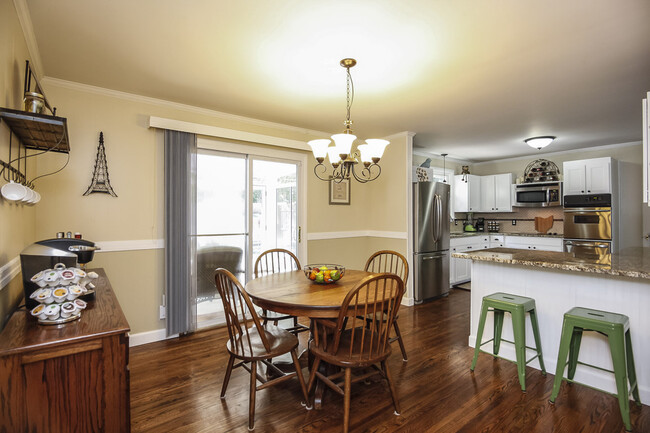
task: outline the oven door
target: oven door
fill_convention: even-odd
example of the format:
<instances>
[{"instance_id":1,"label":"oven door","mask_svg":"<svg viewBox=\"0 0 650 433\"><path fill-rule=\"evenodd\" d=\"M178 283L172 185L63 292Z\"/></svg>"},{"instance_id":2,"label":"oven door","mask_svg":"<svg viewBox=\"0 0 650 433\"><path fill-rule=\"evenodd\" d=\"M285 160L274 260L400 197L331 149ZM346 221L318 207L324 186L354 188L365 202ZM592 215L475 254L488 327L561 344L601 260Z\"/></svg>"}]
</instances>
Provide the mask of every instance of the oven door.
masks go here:
<instances>
[{"instance_id":1,"label":"oven door","mask_svg":"<svg viewBox=\"0 0 650 433\"><path fill-rule=\"evenodd\" d=\"M611 224L611 208L595 208L589 209L583 208L564 210L564 237L571 239L608 240L612 239Z\"/></svg>"}]
</instances>

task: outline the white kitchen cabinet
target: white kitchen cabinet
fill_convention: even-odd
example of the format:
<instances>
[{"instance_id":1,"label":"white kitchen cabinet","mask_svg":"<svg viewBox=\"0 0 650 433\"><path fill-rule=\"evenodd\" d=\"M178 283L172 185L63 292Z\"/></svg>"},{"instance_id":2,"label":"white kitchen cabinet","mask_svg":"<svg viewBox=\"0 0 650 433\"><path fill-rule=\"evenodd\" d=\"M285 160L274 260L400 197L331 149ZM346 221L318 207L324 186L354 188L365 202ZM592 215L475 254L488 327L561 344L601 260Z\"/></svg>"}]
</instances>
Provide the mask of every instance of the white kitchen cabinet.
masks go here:
<instances>
[{"instance_id":1,"label":"white kitchen cabinet","mask_svg":"<svg viewBox=\"0 0 650 433\"><path fill-rule=\"evenodd\" d=\"M472 236L450 239L450 253L470 251L474 251L480 249L485 249L489 248L489 235L475 235ZM450 268L449 272L451 285L459 284L471 280L471 271L472 261L469 259L463 259L450 257Z\"/></svg>"},{"instance_id":2,"label":"white kitchen cabinet","mask_svg":"<svg viewBox=\"0 0 650 433\"><path fill-rule=\"evenodd\" d=\"M584 160L568 161L563 163L564 179L563 195L612 193L612 158L604 157Z\"/></svg>"},{"instance_id":3,"label":"white kitchen cabinet","mask_svg":"<svg viewBox=\"0 0 650 433\"><path fill-rule=\"evenodd\" d=\"M512 173L501 174L484 176L480 176L481 182L481 212L512 212L511 198L512 178Z\"/></svg>"},{"instance_id":4,"label":"white kitchen cabinet","mask_svg":"<svg viewBox=\"0 0 650 433\"><path fill-rule=\"evenodd\" d=\"M509 236L505 235L505 247L508 248L524 249L548 251L553 251L562 252L563 248L563 239L559 238L526 236Z\"/></svg>"},{"instance_id":5,"label":"white kitchen cabinet","mask_svg":"<svg viewBox=\"0 0 650 433\"><path fill-rule=\"evenodd\" d=\"M505 240L503 235L490 235L489 238L489 248L493 248L504 247L505 245Z\"/></svg>"},{"instance_id":6,"label":"white kitchen cabinet","mask_svg":"<svg viewBox=\"0 0 650 433\"><path fill-rule=\"evenodd\" d=\"M454 186L452 190L454 207L454 212L476 212L480 211L481 205L481 184L480 177L475 175L456 175L454 178Z\"/></svg>"}]
</instances>

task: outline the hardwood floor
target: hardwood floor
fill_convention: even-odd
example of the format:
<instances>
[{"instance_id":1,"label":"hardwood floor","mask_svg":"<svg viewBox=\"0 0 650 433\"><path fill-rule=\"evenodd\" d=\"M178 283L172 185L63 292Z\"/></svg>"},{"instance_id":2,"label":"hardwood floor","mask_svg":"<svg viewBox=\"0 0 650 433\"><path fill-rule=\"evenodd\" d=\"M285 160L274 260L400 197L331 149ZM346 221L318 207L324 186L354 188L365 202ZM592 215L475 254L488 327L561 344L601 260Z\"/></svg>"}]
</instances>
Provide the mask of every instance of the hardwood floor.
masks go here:
<instances>
[{"instance_id":1,"label":"hardwood floor","mask_svg":"<svg viewBox=\"0 0 650 433\"><path fill-rule=\"evenodd\" d=\"M624 432L616 398L580 385L563 385L555 405L548 403L554 375L542 376L540 371L530 368L526 370L527 393L520 392L515 363L480 354L475 373L469 371L474 350L468 346L470 292L453 289L449 297L419 306L401 309L399 323L410 361L403 363L397 344L388 362L395 381L402 411L401 416L395 416L387 385L377 379L368 384L358 383L352 389L350 430L358 432ZM233 372L225 400L218 398L228 358L225 348L227 332L224 328L201 331L187 337L135 347L130 351L132 432L247 432L249 375L242 369ZM322 410L307 410L300 405L300 388L297 380L257 392L255 432L341 432L343 398L330 392L325 397ZM650 432L650 406L639 408L631 402L631 420L635 432ZM301 337L302 347L307 339L304 332ZM302 372L307 379L307 368Z\"/></svg>"}]
</instances>

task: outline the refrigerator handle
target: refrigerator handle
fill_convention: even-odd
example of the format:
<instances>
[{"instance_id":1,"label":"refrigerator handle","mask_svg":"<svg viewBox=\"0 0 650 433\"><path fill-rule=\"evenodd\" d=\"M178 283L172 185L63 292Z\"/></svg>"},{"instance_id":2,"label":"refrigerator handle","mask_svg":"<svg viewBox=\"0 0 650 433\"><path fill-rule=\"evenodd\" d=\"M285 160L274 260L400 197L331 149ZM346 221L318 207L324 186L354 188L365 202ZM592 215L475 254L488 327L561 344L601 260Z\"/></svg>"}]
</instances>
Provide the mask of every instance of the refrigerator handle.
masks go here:
<instances>
[{"instance_id":1,"label":"refrigerator handle","mask_svg":"<svg viewBox=\"0 0 650 433\"><path fill-rule=\"evenodd\" d=\"M439 194L434 194L434 218L432 222L433 228L432 233L433 231L433 241L437 243L440 239L440 235L442 230L442 210L441 199Z\"/></svg>"}]
</instances>

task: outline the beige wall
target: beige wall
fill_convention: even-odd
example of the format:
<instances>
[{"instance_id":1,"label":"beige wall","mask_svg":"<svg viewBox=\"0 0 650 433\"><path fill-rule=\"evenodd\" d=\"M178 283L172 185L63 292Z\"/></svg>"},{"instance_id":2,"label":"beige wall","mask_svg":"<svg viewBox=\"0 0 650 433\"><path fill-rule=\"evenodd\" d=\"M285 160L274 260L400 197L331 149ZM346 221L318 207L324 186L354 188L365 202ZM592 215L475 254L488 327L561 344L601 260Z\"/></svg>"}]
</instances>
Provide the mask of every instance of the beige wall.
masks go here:
<instances>
[{"instance_id":1,"label":"beige wall","mask_svg":"<svg viewBox=\"0 0 650 433\"><path fill-rule=\"evenodd\" d=\"M205 114L131 98L127 99L64 83L46 80L47 96L57 104L60 115L68 118L71 145L70 160L65 170L42 181L42 205L36 217L36 238L50 237L57 231L79 231L88 239L96 241L151 240L163 238L163 132L146 127L149 115L264 134L304 141L315 138L306 133L226 120ZM352 181L351 206L328 205L328 185L312 176L314 161L309 155L308 180L308 230L312 233L370 230L406 232L406 207L403 203L406 187L406 136L393 140L382 163L383 171L379 181L363 185ZM138 333L164 328L164 323L158 319L158 306L164 293L163 256L162 249L120 252L99 252L91 265L105 268L134 332ZM331 261L351 267L362 267L375 246L386 245L406 254L406 240L374 239L363 237L328 241L310 241L308 245L309 261ZM99 132L103 130L111 184L117 194L117 198L102 194L83 195L91 180ZM63 155L50 155L38 167L40 173L56 170L66 161ZM399 204L386 198L396 195Z\"/></svg>"},{"instance_id":2,"label":"beige wall","mask_svg":"<svg viewBox=\"0 0 650 433\"><path fill-rule=\"evenodd\" d=\"M22 101L25 61L30 58L13 2L3 0L0 4L0 60L0 106L12 109L22 109ZM9 202L0 197L0 268L16 257L24 247L33 242L35 238L34 231L35 211L39 208L40 204L34 206L18 205ZM9 313L13 310L20 298L22 291L20 275L7 288L0 287L0 328ZM9 162L9 148L10 130L4 122L0 126L0 160ZM30 158L28 164L28 177L32 179L35 171L36 158ZM18 155L16 149L17 141L15 135L12 140L13 158ZM0 179L0 187L6 183L3 175ZM0 274L0 278L5 276Z\"/></svg>"}]
</instances>

